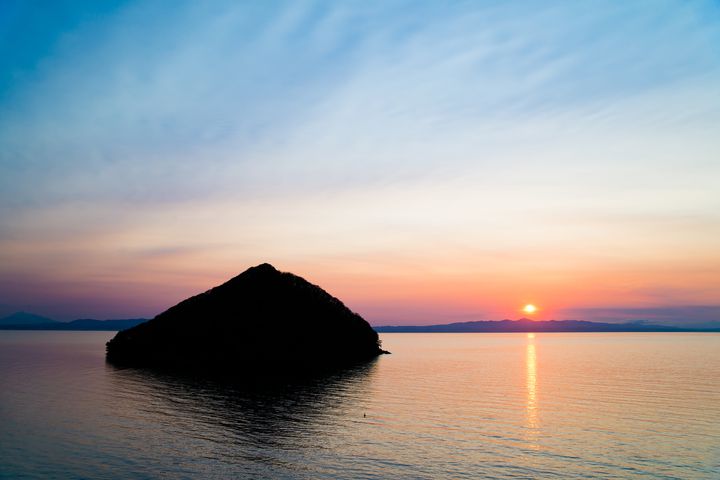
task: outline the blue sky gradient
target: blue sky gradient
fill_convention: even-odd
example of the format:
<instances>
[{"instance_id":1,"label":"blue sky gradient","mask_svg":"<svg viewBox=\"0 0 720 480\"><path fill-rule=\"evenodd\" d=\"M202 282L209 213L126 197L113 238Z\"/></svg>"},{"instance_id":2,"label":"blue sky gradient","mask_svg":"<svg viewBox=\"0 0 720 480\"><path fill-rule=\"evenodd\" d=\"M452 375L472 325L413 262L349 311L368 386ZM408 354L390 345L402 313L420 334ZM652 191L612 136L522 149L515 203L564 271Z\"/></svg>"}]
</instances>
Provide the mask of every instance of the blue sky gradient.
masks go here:
<instances>
[{"instance_id":1,"label":"blue sky gradient","mask_svg":"<svg viewBox=\"0 0 720 480\"><path fill-rule=\"evenodd\" d=\"M470 313L492 318L513 317L516 305L532 299L555 316L588 308L658 308L717 304L720 297L720 134L720 4L711 1L561 2L4 2L0 3L0 239L0 303L58 317L151 315L262 260L311 277L375 323L428 323Z\"/></svg>"}]
</instances>

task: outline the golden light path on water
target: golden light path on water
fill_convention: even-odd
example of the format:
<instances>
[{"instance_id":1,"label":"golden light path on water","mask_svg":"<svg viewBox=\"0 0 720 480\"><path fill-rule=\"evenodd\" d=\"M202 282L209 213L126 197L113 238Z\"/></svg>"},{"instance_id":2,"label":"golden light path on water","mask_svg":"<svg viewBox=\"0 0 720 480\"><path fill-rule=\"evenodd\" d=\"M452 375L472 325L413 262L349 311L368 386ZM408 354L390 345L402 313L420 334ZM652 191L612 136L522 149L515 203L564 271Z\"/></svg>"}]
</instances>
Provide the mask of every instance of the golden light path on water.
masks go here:
<instances>
[{"instance_id":1,"label":"golden light path on water","mask_svg":"<svg viewBox=\"0 0 720 480\"><path fill-rule=\"evenodd\" d=\"M539 425L538 416L537 381L537 358L534 333L527 333L526 358L526 387L527 393L526 406L527 428L528 434L527 439L533 449L538 449L537 441Z\"/></svg>"}]
</instances>

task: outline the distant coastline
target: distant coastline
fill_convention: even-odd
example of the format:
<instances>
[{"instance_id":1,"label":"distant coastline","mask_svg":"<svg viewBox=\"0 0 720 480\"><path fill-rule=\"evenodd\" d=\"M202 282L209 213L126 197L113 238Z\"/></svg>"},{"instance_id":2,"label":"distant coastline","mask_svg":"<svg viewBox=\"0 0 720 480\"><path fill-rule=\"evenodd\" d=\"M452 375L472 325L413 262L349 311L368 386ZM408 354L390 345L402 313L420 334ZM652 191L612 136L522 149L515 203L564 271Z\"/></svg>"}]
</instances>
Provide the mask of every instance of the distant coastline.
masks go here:
<instances>
[{"instance_id":1,"label":"distant coastline","mask_svg":"<svg viewBox=\"0 0 720 480\"><path fill-rule=\"evenodd\" d=\"M483 321L475 321L433 325L407 326L375 326L375 330L380 333L519 333L562 332L720 332L720 322L717 328L691 328L648 324L636 322L632 323L606 323L571 320L534 321L529 319L520 319L518 320Z\"/></svg>"},{"instance_id":2,"label":"distant coastline","mask_svg":"<svg viewBox=\"0 0 720 480\"><path fill-rule=\"evenodd\" d=\"M660 325L639 322L623 323L610 323L570 320L558 320L536 321L524 318L519 320L475 321L428 325L400 325L372 326L377 333L499 333L586 332L720 332L720 322L711 322L707 328ZM67 322L57 321L22 312L0 319L0 330L40 330L63 331L116 331L128 329L148 320L144 318L100 320L94 319L80 319Z\"/></svg>"},{"instance_id":3,"label":"distant coastline","mask_svg":"<svg viewBox=\"0 0 720 480\"><path fill-rule=\"evenodd\" d=\"M68 322L51 321L45 322L19 324L9 323L0 323L0 330L41 330L64 331L115 331L127 329L146 321L148 319L119 319L107 320L85 319L80 319Z\"/></svg>"}]
</instances>

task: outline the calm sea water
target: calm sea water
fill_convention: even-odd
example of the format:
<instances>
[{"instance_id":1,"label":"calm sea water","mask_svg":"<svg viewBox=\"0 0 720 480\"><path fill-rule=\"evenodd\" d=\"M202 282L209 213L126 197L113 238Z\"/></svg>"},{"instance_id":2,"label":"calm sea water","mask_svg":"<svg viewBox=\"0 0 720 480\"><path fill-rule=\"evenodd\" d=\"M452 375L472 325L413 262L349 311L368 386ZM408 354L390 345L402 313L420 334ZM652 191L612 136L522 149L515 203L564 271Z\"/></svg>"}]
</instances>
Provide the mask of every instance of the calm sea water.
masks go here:
<instances>
[{"instance_id":1,"label":"calm sea water","mask_svg":"<svg viewBox=\"0 0 720 480\"><path fill-rule=\"evenodd\" d=\"M104 332L4 332L0 332L0 477L5 478L633 478L720 478L720 334L383 334L384 347L394 352L361 369L309 382L271 386L245 386L209 381L197 381L129 369L119 370L104 364L104 344L113 334Z\"/></svg>"}]
</instances>

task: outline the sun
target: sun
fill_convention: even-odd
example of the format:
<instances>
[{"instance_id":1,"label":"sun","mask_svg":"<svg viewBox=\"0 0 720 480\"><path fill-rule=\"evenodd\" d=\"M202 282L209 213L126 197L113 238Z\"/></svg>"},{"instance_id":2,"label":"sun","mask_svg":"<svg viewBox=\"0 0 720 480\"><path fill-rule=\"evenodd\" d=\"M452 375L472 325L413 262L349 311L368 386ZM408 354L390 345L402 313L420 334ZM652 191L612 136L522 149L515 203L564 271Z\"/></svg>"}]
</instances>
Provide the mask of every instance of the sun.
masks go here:
<instances>
[{"instance_id":1,"label":"sun","mask_svg":"<svg viewBox=\"0 0 720 480\"><path fill-rule=\"evenodd\" d=\"M533 314L537 311L537 307L535 305L531 304L527 304L522 309L524 313L529 314Z\"/></svg>"}]
</instances>

